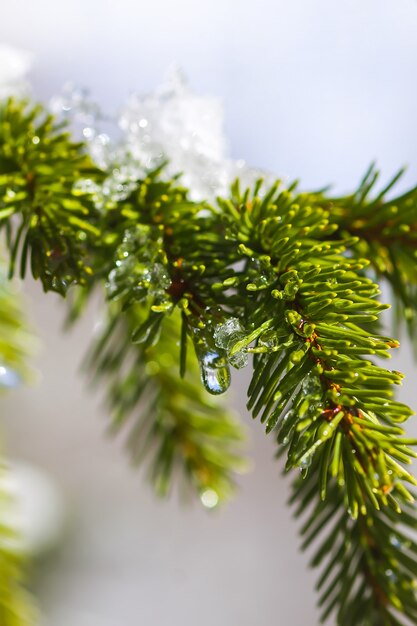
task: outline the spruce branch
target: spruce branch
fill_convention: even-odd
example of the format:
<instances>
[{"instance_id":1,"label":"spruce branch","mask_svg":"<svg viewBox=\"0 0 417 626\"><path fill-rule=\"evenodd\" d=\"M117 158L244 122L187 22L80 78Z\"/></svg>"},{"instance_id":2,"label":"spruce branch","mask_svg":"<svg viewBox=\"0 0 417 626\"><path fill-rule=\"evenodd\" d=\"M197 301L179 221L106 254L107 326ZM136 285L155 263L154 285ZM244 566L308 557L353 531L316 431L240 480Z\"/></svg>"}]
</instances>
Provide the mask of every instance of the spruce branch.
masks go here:
<instances>
[{"instance_id":1,"label":"spruce branch","mask_svg":"<svg viewBox=\"0 0 417 626\"><path fill-rule=\"evenodd\" d=\"M396 197L394 191L405 170L401 169L382 189L378 190L380 173L372 163L354 194L344 197L326 198L317 196L316 202L324 204L328 209L334 222L338 225L339 236L347 234L357 237L357 243L351 248L355 255L369 259L378 280L386 279L391 288L395 305L395 318L397 330L401 322L406 321L410 337L416 338L417 286L417 186Z\"/></svg>"},{"instance_id":2,"label":"spruce branch","mask_svg":"<svg viewBox=\"0 0 417 626\"><path fill-rule=\"evenodd\" d=\"M86 255L88 240L100 235L93 223L96 210L90 198L80 197L75 184L81 175L97 175L98 171L87 156L81 144L71 142L69 136L41 106L30 107L25 103L9 100L0 104L0 226L6 231L6 241L10 254L9 274L13 277L17 263L20 275L24 279L28 264L34 278L40 279L45 291L52 290L64 295L72 282L83 283L91 272Z\"/></svg>"},{"instance_id":3,"label":"spruce branch","mask_svg":"<svg viewBox=\"0 0 417 626\"><path fill-rule=\"evenodd\" d=\"M323 459L318 459L306 477L299 477L294 483L290 502L295 506L295 517L305 519L301 530L303 550L314 550L309 566L321 568L321 572L316 587L319 594L319 606L321 610L321 623L333 614L337 624L354 624L358 626L404 626L417 620L416 593L417 557L417 545L414 538L416 529L415 508L405 501L401 493L396 495L401 502L402 510L401 516L388 507L379 511L371 508L354 519L344 510L346 495L345 485L331 479L328 486L328 495L325 501L317 499L317 483L320 479L320 464ZM323 449L322 458L327 453Z\"/></svg>"},{"instance_id":4,"label":"spruce branch","mask_svg":"<svg viewBox=\"0 0 417 626\"><path fill-rule=\"evenodd\" d=\"M99 172L84 155L84 148L60 133L49 116L45 129L33 121L41 114L9 102L0 115L0 138L8 156L0 162L3 197L0 203L13 267L23 232L22 267L30 249L34 275L40 277L45 287L64 293L70 283L84 284L85 300L98 282L106 285L109 319L87 362L91 373L108 385L107 401L114 412L113 429L129 428L128 443L134 461L148 455L153 479L161 493L169 491L173 469L180 466L203 495L207 490L220 498L227 496L233 483L232 473L242 463L234 445L240 440L238 425L197 387L197 377L214 396L224 392L230 384L231 368L243 367L253 355L253 376L248 390L250 410L277 439L279 454L286 455L286 470L300 469L302 478L295 483L294 500L307 516L305 545L315 541L318 531L326 532L313 564L330 559L321 579L323 619L334 611L339 626L351 624L388 625L403 624L401 615L414 621L417 612L415 547L411 538L414 476L406 469L416 453L402 426L413 411L394 399L394 388L402 383L402 374L374 363L373 358L388 358L398 342L381 334L376 326L386 305L379 301L380 290L374 279L387 276L408 308L415 310L414 191L390 202L385 197L396 180L377 196L371 194L377 175L369 170L356 194L333 200L325 192L302 193L277 183L265 191L260 180L252 189L241 190L236 181L229 197L219 198L216 206L192 201L177 179L164 180L163 166L131 182L120 196L109 198L99 190L113 172ZM52 251L65 250L57 264ZM34 188L28 172L36 172ZM45 173L43 159L50 164Z\"/></svg>"}]
</instances>

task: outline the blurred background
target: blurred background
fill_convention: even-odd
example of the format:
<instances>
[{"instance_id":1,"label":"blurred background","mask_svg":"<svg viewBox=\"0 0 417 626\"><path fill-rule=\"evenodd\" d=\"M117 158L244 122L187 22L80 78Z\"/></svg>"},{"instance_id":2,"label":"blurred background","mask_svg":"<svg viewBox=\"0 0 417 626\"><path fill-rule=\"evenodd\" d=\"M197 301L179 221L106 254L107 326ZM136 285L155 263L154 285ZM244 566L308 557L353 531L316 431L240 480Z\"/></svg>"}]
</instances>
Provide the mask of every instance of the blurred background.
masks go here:
<instances>
[{"instance_id":1,"label":"blurred background","mask_svg":"<svg viewBox=\"0 0 417 626\"><path fill-rule=\"evenodd\" d=\"M232 157L291 178L300 178L304 188L317 188L332 182L337 192L351 191L374 158L387 179L403 164L410 165L401 187L417 184L417 4L415 0L291 0L214 0L204 3L188 0L142 2L138 0L15 0L1 6L0 41L34 53L34 68L31 79L36 97L46 101L69 80L87 87L103 109L114 112L132 91L152 91L173 63L182 67L196 93L215 95L224 101L226 133ZM97 393L91 393L77 370L99 312L92 310L69 336L62 333L63 307L55 295L43 296L38 285L25 284L29 315L41 338L43 348L35 363L42 376L39 384L2 399L10 456L36 464L55 479L67 509L66 531L58 549L38 566L34 581L49 626L227 625L254 626L317 624L313 592L314 576L299 553L296 528L285 505L288 487L273 459L273 442L265 437L259 423L251 423L244 407L245 372L236 377L229 398L248 425L254 469L240 481L241 488L232 504L210 513L196 505L184 507L174 498L167 502L157 501L141 475L131 469L121 444L105 437L106 416ZM391 365L408 374L401 398L417 408L412 390L416 372L406 339Z\"/></svg>"}]
</instances>

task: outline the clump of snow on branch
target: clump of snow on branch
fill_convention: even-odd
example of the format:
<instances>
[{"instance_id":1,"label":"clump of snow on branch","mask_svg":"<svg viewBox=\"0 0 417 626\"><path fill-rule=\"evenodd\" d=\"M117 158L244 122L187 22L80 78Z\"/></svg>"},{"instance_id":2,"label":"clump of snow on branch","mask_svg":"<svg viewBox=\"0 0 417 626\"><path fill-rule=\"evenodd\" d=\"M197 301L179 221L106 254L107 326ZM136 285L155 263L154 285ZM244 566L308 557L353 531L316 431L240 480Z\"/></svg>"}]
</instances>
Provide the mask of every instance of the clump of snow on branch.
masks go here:
<instances>
[{"instance_id":1,"label":"clump of snow on branch","mask_svg":"<svg viewBox=\"0 0 417 626\"><path fill-rule=\"evenodd\" d=\"M192 199L198 201L207 200L212 201L219 195L227 194L231 183L236 177L240 178L242 186L252 185L256 179L262 176L270 182L276 179L260 170L248 167L244 161L231 159L223 128L224 113L220 99L194 94L179 70L172 70L165 82L152 92L145 95L132 95L111 125L83 90L67 85L61 94L54 98L51 105L54 112L63 114L78 125L84 139L88 141L92 156L99 166L110 171L111 175L101 190L102 195L119 200L131 191L136 179L146 176L146 172L166 163L161 176L168 179L180 174L179 182L188 188Z\"/></svg>"}]
</instances>

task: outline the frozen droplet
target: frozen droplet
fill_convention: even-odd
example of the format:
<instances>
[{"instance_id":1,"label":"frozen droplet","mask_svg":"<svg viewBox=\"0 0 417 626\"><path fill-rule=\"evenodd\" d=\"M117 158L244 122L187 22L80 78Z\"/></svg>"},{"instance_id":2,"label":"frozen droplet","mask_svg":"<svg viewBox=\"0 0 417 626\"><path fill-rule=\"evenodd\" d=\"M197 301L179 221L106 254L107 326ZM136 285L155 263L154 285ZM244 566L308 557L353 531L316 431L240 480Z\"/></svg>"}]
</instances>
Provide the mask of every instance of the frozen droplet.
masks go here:
<instances>
[{"instance_id":1,"label":"frozen droplet","mask_svg":"<svg viewBox=\"0 0 417 626\"><path fill-rule=\"evenodd\" d=\"M233 367L237 369L241 369L247 366L248 365L249 357L247 351L248 350L243 349L234 354L230 356L228 356L228 360L229 362Z\"/></svg>"},{"instance_id":2,"label":"frozen droplet","mask_svg":"<svg viewBox=\"0 0 417 626\"><path fill-rule=\"evenodd\" d=\"M17 372L10 368L4 366L0 366L0 388L13 388L18 386L21 381L20 377Z\"/></svg>"},{"instance_id":3,"label":"frozen droplet","mask_svg":"<svg viewBox=\"0 0 417 626\"><path fill-rule=\"evenodd\" d=\"M226 351L229 363L238 370L244 367L248 364L248 360L247 347L231 355L230 353L232 348L240 339L244 337L244 330L238 318L230 318L222 323L217 325L213 334L214 341L217 347Z\"/></svg>"},{"instance_id":4,"label":"frozen droplet","mask_svg":"<svg viewBox=\"0 0 417 626\"><path fill-rule=\"evenodd\" d=\"M202 381L207 391L212 394L217 395L224 393L230 387L230 371L226 358L217 352L210 351L200 356L200 364Z\"/></svg>"},{"instance_id":5,"label":"frozen droplet","mask_svg":"<svg viewBox=\"0 0 417 626\"><path fill-rule=\"evenodd\" d=\"M217 493L217 492L212 489L206 489L206 490L202 492L200 498L203 505L205 507L209 509L215 508L218 505L219 501L219 497Z\"/></svg>"},{"instance_id":6,"label":"frozen droplet","mask_svg":"<svg viewBox=\"0 0 417 626\"><path fill-rule=\"evenodd\" d=\"M149 293L153 295L159 294L162 291L166 290L170 286L171 282L170 277L166 269L161 263L156 263L151 267L149 279L150 277Z\"/></svg>"},{"instance_id":7,"label":"frozen droplet","mask_svg":"<svg viewBox=\"0 0 417 626\"><path fill-rule=\"evenodd\" d=\"M238 318L229 318L227 321L217 326L214 331L214 338L215 344L219 347L227 350L231 342L234 342L243 335L243 328Z\"/></svg>"},{"instance_id":8,"label":"frozen droplet","mask_svg":"<svg viewBox=\"0 0 417 626\"><path fill-rule=\"evenodd\" d=\"M304 379L302 384L302 388L304 393L310 395L317 393L321 390L321 385L318 377L313 374L308 374Z\"/></svg>"}]
</instances>

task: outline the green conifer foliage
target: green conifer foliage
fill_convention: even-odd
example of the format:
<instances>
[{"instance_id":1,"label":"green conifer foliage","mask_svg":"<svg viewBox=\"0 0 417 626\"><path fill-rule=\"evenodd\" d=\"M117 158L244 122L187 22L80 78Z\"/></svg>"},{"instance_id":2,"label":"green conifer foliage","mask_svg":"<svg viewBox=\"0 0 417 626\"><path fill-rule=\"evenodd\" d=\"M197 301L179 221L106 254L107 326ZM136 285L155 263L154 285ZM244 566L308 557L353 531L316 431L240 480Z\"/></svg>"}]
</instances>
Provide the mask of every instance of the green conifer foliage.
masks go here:
<instances>
[{"instance_id":1,"label":"green conifer foliage","mask_svg":"<svg viewBox=\"0 0 417 626\"><path fill-rule=\"evenodd\" d=\"M83 145L74 142L41 108L10 101L0 106L0 218L10 259L10 274L18 267L23 277L28 266L46 289L64 294L75 283L70 318L76 320L93 290L105 293L106 321L85 362L92 379L103 383L113 418L110 429L126 431L129 451L134 461L144 460L158 493L169 493L176 470L188 479L208 506L227 498L233 489L234 473L242 468L240 424L214 397L227 390L234 369L251 365L253 373L248 392L248 408L277 442L277 454L285 458L285 470L295 476L291 499L297 517L303 517L302 548L314 547L311 565L321 568L317 585L323 621L332 614L339 625L396 626L417 622L417 545L412 536L416 526L414 496L416 480L407 468L415 455L415 440L408 438L402 426L414 411L395 399L394 389L402 383L402 374L380 364L400 344L380 332L380 313L388 307L379 300L381 279L391 282L398 320L405 319L413 336L417 306L417 189L396 198L392 194L398 175L381 192L375 191L377 172L372 166L353 195L335 199L323 192L307 193L277 182L267 190L260 179L252 189L241 189L237 180L228 195L211 204L192 201L176 179L165 180L163 166L138 179L127 197L98 204L86 181L100 187L111 173L98 170L86 155Z\"/></svg>"}]
</instances>

